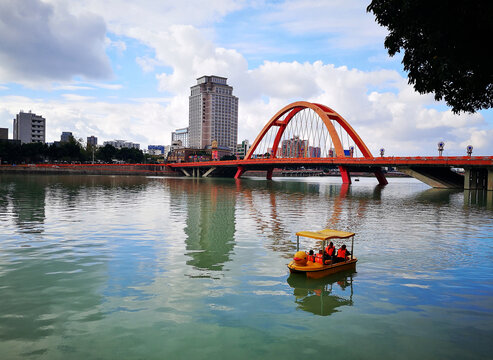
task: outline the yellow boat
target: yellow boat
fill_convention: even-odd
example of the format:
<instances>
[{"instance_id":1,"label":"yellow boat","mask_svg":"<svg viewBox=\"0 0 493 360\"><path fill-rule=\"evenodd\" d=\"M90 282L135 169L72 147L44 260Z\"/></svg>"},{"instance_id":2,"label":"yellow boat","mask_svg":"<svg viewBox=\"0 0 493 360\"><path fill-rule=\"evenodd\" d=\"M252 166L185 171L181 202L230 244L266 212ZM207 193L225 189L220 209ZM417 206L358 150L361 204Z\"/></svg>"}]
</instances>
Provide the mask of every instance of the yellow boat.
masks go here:
<instances>
[{"instance_id":1,"label":"yellow boat","mask_svg":"<svg viewBox=\"0 0 493 360\"><path fill-rule=\"evenodd\" d=\"M355 270L356 266L357 258L353 257L354 237L355 233L335 230L331 229L326 229L318 231L301 231L296 233L297 237L297 252L292 261L287 265L291 273L296 273L305 274L307 278L311 278L318 279L341 271L350 270ZM351 238L351 254L349 258L344 261L332 263L329 259L325 264L316 263L318 262L307 261L307 253L299 250L300 237L305 237L320 240L322 240L322 250L325 249L326 242L332 239L347 239Z\"/></svg>"}]
</instances>

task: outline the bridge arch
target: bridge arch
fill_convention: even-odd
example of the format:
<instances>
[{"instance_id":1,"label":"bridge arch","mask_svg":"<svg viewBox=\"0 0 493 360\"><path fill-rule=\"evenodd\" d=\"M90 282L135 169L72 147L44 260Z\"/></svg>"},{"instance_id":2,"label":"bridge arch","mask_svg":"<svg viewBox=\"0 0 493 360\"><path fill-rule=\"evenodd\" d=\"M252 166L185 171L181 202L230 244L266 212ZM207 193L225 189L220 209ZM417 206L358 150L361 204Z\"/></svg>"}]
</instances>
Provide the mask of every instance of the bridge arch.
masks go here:
<instances>
[{"instance_id":1,"label":"bridge arch","mask_svg":"<svg viewBox=\"0 0 493 360\"><path fill-rule=\"evenodd\" d=\"M321 104L299 101L290 104L278 111L267 123L260 132L243 160L248 161L266 157L275 161L277 157L288 158L344 158L348 156L352 157L359 151L363 158L373 158L372 154L361 138L346 120L330 107ZM350 167L339 165L339 169L344 184L350 184L351 180L349 172ZM374 173L381 185L388 184L380 168L366 169ZM239 179L245 170L245 166L239 165L235 178ZM271 180L274 166L267 169L267 178ZM347 141L344 146L342 129L347 136ZM339 134L335 126L339 126ZM323 146L326 151L321 151ZM349 137L352 141L351 147ZM259 150L261 143L263 147ZM291 126L294 121L295 125Z\"/></svg>"},{"instance_id":2,"label":"bridge arch","mask_svg":"<svg viewBox=\"0 0 493 360\"><path fill-rule=\"evenodd\" d=\"M320 104L303 101L299 101L290 104L278 111L268 122L259 133L245 157L245 159L251 159L261 143L269 132L275 132L274 139L270 148L271 157L276 158L281 140L290 122L303 110L309 109L315 113L323 123L329 135L335 153L331 157L344 157L345 155L342 140L333 123L339 124L340 126L354 142L355 146L365 158L371 158L373 157L370 151L356 132L344 118L332 109L324 105Z\"/></svg>"}]
</instances>

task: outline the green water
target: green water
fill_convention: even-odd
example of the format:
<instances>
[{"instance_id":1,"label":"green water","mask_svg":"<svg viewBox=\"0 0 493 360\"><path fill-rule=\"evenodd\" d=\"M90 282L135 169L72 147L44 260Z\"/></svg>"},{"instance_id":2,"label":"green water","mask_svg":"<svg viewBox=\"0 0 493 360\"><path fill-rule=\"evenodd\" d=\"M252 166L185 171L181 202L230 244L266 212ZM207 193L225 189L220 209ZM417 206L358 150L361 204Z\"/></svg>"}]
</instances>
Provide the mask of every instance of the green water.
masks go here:
<instances>
[{"instance_id":1,"label":"green water","mask_svg":"<svg viewBox=\"0 0 493 360\"><path fill-rule=\"evenodd\" d=\"M489 359L493 352L493 211L486 195L464 200L463 192L431 189L413 179L391 179L385 188L376 187L376 180L363 178L346 189L337 178L276 179L272 182L261 179L194 179L92 176L28 176L0 175L0 359L290 359L343 357L353 359ZM327 228L356 231L355 254L359 259L356 272L338 274L317 282L289 275L286 266L296 249L295 231ZM320 245L315 241L305 241L306 250Z\"/></svg>"}]
</instances>

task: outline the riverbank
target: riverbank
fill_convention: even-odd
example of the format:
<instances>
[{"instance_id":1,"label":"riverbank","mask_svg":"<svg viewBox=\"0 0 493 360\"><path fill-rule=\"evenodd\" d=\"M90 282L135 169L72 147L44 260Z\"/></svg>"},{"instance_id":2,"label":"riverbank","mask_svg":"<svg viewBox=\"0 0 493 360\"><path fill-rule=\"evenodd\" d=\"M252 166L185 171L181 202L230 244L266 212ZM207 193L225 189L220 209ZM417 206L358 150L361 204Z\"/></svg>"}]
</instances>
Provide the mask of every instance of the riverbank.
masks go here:
<instances>
[{"instance_id":1,"label":"riverbank","mask_svg":"<svg viewBox=\"0 0 493 360\"><path fill-rule=\"evenodd\" d=\"M72 175L132 175L155 176L181 177L185 176L182 172L173 170L163 164L24 164L20 165L0 165L0 173L29 174ZM274 169L273 173L273 177L310 177L317 176L321 177L330 176L340 177L339 172L325 172L318 170L305 169L301 170ZM266 171L252 171L245 172L245 176L265 177ZM355 172L350 174L353 177L373 177L373 173L365 173ZM408 175L398 172L386 173L386 177L409 177Z\"/></svg>"}]
</instances>

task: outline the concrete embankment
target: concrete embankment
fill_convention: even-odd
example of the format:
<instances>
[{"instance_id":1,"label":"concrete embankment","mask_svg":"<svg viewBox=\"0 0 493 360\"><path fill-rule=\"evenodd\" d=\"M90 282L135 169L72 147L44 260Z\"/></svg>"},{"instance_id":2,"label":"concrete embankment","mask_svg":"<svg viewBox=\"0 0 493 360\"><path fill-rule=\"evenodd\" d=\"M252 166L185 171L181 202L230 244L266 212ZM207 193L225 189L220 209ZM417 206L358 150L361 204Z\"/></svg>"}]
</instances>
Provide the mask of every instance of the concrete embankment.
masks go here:
<instances>
[{"instance_id":1,"label":"concrete embankment","mask_svg":"<svg viewBox=\"0 0 493 360\"><path fill-rule=\"evenodd\" d=\"M60 174L85 175L124 175L167 176L182 176L183 174L170 169L164 165L142 164L55 164L30 164L26 165L0 165L0 173L13 173L36 174L45 174L56 175Z\"/></svg>"}]
</instances>

